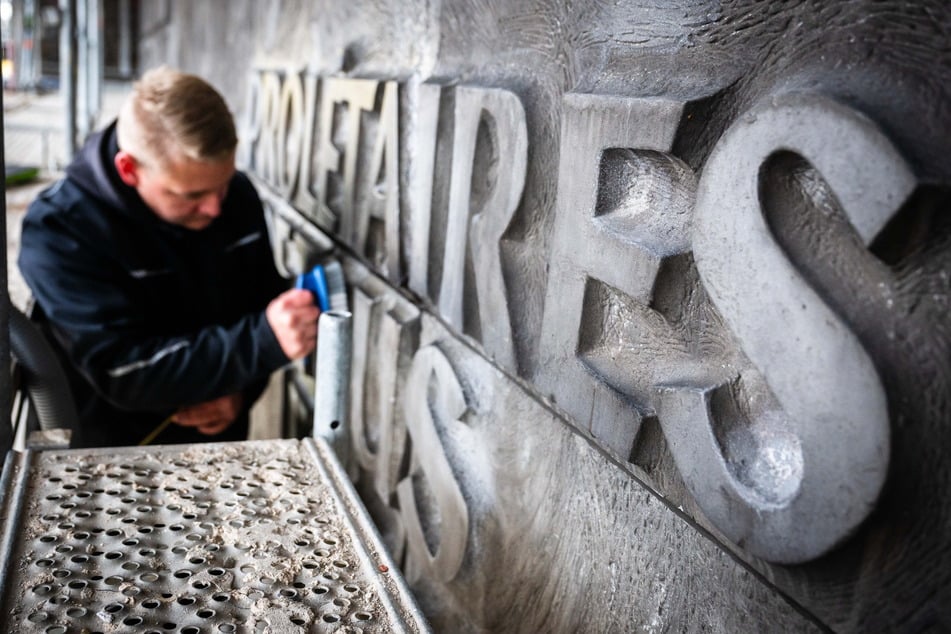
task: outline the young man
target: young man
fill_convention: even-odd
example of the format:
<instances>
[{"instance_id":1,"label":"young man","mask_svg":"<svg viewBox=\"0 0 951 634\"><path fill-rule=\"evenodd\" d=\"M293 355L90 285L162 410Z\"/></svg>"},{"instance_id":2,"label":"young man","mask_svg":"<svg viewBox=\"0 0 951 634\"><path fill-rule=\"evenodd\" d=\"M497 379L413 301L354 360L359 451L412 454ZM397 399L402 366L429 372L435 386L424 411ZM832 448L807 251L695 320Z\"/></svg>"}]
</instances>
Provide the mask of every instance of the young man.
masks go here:
<instances>
[{"instance_id":1,"label":"young man","mask_svg":"<svg viewBox=\"0 0 951 634\"><path fill-rule=\"evenodd\" d=\"M79 410L80 428L74 431L73 447L137 445L168 418L172 422L150 443L173 443L246 439L249 409L264 389L270 372L314 350L318 312L308 291L291 290L275 269L261 202L247 178L235 170L236 133L233 119L222 97L202 79L166 68L149 71L136 83L116 122L90 138L66 172L66 177L42 193L31 206L23 222L19 266L33 294L49 339L64 363Z\"/></svg>"}]
</instances>

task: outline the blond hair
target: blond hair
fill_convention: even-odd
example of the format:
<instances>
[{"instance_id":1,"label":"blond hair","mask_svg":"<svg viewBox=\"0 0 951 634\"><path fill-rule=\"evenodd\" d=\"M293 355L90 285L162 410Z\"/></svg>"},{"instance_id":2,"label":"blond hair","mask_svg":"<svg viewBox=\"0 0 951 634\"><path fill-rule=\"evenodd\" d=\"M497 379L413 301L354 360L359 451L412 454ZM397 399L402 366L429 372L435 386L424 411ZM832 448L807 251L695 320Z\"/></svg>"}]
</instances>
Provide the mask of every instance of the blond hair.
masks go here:
<instances>
[{"instance_id":1,"label":"blond hair","mask_svg":"<svg viewBox=\"0 0 951 634\"><path fill-rule=\"evenodd\" d=\"M117 137L119 148L144 163L156 163L160 166L184 158L205 162L225 160L232 156L238 142L233 118L222 96L209 84L199 77L163 66L148 71L133 86L132 92L120 111L117 124Z\"/></svg>"}]
</instances>

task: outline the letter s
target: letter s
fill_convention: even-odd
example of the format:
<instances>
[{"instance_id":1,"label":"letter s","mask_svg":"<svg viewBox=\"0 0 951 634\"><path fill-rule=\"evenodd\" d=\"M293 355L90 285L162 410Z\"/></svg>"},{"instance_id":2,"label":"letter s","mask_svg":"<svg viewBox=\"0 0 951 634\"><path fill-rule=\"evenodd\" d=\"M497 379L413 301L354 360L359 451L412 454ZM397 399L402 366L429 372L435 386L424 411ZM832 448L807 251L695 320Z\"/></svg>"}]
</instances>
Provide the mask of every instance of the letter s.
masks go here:
<instances>
[{"instance_id":1,"label":"letter s","mask_svg":"<svg viewBox=\"0 0 951 634\"><path fill-rule=\"evenodd\" d=\"M406 426L412 440L413 451L409 472L397 487L398 500L406 527L407 543L406 577L411 583L423 576L443 582L451 582L462 566L469 534L469 513L465 498L451 466L437 427L446 435L454 436L453 427L464 424L459 421L468 409L463 389L449 360L440 348L432 344L419 349L414 357L406 384L405 406ZM423 490L423 499L417 497L415 479ZM426 537L437 543L430 544Z\"/></svg>"},{"instance_id":2,"label":"letter s","mask_svg":"<svg viewBox=\"0 0 951 634\"><path fill-rule=\"evenodd\" d=\"M810 162L826 181L866 246L913 190L916 181L903 158L872 122L847 106L817 95L783 95L763 102L737 120L724 134L709 157L699 184L693 228L693 250L703 285L749 360L759 369L782 412L751 423L754 451L767 468L741 473L722 437L716 438L714 412L724 386L662 386L659 415L679 469L704 512L730 538L755 555L777 562L789 563L810 560L828 551L854 530L873 508L885 479L890 451L890 428L885 393L873 363L856 336L808 283L786 256L767 225L759 198L760 167L776 152L790 151Z\"/></svg>"}]
</instances>

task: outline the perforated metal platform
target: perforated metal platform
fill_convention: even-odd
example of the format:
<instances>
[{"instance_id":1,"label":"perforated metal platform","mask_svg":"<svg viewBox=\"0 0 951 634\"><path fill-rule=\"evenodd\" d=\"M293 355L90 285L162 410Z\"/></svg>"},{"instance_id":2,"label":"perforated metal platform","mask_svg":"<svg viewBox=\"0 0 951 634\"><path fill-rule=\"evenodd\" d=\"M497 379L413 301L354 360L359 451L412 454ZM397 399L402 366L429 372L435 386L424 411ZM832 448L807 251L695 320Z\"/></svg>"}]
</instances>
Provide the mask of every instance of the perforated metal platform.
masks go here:
<instances>
[{"instance_id":1,"label":"perforated metal platform","mask_svg":"<svg viewBox=\"0 0 951 634\"><path fill-rule=\"evenodd\" d=\"M9 457L2 476L3 513L0 632L51 634L137 632L164 634L335 632L423 632L429 629L336 459L323 441L309 439L97 450L30 451Z\"/></svg>"}]
</instances>

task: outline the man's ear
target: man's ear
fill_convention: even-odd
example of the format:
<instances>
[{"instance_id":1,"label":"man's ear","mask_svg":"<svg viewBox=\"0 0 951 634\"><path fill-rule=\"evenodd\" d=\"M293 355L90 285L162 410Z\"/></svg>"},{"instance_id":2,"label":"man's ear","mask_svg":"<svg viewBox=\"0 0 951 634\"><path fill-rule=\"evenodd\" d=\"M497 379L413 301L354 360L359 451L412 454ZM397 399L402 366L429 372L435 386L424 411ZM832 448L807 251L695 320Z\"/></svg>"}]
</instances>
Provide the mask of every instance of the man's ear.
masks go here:
<instances>
[{"instance_id":1,"label":"man's ear","mask_svg":"<svg viewBox=\"0 0 951 634\"><path fill-rule=\"evenodd\" d=\"M134 187L138 185L138 165L134 157L127 152L119 150L114 159L114 163L120 178L125 184Z\"/></svg>"}]
</instances>

